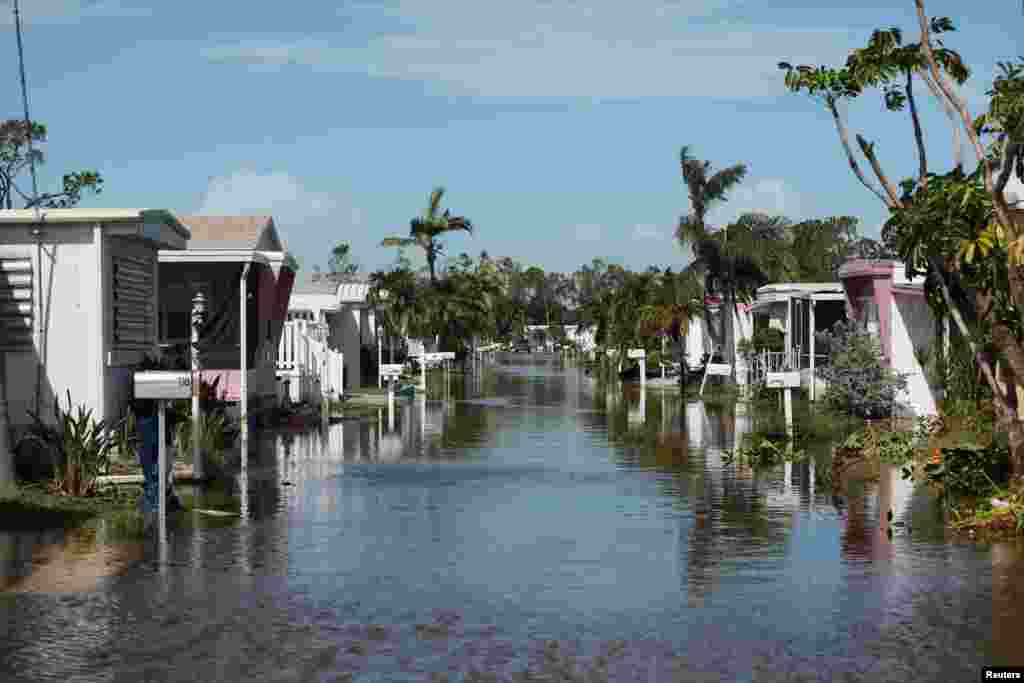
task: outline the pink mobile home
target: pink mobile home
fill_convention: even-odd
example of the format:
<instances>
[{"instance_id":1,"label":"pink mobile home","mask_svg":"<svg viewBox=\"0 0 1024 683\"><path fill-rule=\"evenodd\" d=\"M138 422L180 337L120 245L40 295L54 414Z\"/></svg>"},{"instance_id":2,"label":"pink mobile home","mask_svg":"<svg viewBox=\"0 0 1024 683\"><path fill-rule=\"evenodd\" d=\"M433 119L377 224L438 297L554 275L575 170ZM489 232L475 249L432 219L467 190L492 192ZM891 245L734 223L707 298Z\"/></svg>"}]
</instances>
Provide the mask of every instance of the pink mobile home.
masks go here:
<instances>
[{"instance_id":1,"label":"pink mobile home","mask_svg":"<svg viewBox=\"0 0 1024 683\"><path fill-rule=\"evenodd\" d=\"M184 250L159 252L160 272L160 296L159 327L161 347L165 356L183 367L187 367L192 301L197 292L202 292L207 299L207 321L203 337L203 377L207 382L219 378L219 389L224 399L238 403L241 414L248 414L250 402L257 410L273 403L276 393L275 359L295 275L285 263L286 255L272 218L268 216L187 216L180 219L192 234Z\"/></svg>"},{"instance_id":2,"label":"pink mobile home","mask_svg":"<svg viewBox=\"0 0 1024 683\"><path fill-rule=\"evenodd\" d=\"M849 318L856 321L878 337L885 364L898 372L908 374L908 389L903 401L912 412L918 415L933 415L937 413L936 401L941 395L941 388L931 386L915 351L931 348L943 338L937 332L936 321L926 302L922 278L906 279L904 263L892 260L875 260L856 259L845 262L839 273L845 291Z\"/></svg>"}]
</instances>

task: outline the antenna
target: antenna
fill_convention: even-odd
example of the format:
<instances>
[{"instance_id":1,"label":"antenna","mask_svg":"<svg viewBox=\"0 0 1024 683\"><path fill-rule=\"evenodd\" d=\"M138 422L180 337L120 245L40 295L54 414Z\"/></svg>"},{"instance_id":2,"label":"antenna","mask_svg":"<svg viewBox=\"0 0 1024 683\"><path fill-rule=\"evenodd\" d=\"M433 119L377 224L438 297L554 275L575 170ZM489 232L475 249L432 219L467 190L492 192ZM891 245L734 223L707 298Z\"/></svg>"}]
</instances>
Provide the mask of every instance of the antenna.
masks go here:
<instances>
[{"instance_id":1,"label":"antenna","mask_svg":"<svg viewBox=\"0 0 1024 683\"><path fill-rule=\"evenodd\" d=\"M32 124L30 119L24 63L20 13L19 8L19 0L14 0L13 6L14 12L16 31L21 85L29 160L30 171L32 183L32 204L38 217L39 212L38 199L38 192L32 136Z\"/></svg>"}]
</instances>

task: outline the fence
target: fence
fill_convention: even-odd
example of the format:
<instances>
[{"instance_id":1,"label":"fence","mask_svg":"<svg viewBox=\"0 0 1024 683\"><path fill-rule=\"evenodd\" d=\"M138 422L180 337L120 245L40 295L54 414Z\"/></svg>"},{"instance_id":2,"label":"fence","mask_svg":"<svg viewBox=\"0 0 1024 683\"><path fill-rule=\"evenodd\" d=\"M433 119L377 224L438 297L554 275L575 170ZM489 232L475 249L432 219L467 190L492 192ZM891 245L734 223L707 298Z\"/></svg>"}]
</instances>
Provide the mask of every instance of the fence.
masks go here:
<instances>
[{"instance_id":1,"label":"fence","mask_svg":"<svg viewBox=\"0 0 1024 683\"><path fill-rule=\"evenodd\" d=\"M318 404L322 399L341 395L343 391L343 354L328 347L326 340L326 325L303 320L292 320L284 323L276 364L277 378L280 384L287 383L287 397L294 403L305 403Z\"/></svg>"},{"instance_id":2,"label":"fence","mask_svg":"<svg viewBox=\"0 0 1024 683\"><path fill-rule=\"evenodd\" d=\"M754 384L766 382L768 373L795 371L800 369L800 346L793 349L779 352L763 351L760 354L753 356L750 366L751 380Z\"/></svg>"}]
</instances>

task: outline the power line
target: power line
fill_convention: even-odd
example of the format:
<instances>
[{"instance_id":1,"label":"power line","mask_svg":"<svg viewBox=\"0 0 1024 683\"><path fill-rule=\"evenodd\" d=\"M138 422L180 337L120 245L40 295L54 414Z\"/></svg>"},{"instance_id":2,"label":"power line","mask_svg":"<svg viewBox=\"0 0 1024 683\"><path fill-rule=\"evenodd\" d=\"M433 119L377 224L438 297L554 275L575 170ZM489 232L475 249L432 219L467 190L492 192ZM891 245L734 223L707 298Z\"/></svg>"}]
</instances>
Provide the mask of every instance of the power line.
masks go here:
<instances>
[{"instance_id":1,"label":"power line","mask_svg":"<svg viewBox=\"0 0 1024 683\"><path fill-rule=\"evenodd\" d=\"M16 30L21 85L28 150L30 171L32 184L32 205L38 211L38 192L32 136L33 132L30 118L23 53L19 0L14 0L13 4Z\"/></svg>"}]
</instances>

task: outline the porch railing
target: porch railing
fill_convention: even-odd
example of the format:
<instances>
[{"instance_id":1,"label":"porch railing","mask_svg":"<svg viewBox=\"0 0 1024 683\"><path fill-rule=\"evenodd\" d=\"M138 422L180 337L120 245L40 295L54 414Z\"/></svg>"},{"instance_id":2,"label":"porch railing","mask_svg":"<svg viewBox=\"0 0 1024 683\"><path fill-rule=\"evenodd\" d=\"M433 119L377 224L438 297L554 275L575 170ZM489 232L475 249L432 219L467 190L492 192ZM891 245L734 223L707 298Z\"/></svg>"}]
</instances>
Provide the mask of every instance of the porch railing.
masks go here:
<instances>
[{"instance_id":1,"label":"porch railing","mask_svg":"<svg viewBox=\"0 0 1024 683\"><path fill-rule=\"evenodd\" d=\"M753 383L762 383L766 381L769 373L796 371L800 369L800 346L796 348L779 352L764 351L753 357L750 367L751 378Z\"/></svg>"},{"instance_id":2,"label":"porch railing","mask_svg":"<svg viewBox=\"0 0 1024 683\"><path fill-rule=\"evenodd\" d=\"M322 399L341 395L343 391L343 354L328 347L324 326L302 320L292 320L284 323L276 361L277 376L279 381L288 383L288 398L293 402L319 403Z\"/></svg>"}]
</instances>

